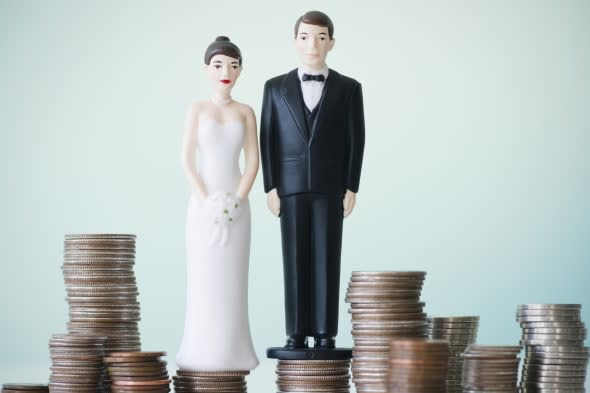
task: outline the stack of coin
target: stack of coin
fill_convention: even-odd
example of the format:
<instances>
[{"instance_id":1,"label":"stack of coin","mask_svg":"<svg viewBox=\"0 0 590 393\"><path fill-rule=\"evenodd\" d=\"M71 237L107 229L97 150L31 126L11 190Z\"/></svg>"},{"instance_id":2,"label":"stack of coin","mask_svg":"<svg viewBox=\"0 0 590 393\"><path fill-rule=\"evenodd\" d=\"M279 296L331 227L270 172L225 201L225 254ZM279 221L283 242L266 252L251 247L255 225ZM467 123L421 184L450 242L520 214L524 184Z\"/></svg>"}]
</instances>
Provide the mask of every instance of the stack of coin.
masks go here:
<instances>
[{"instance_id":1,"label":"stack of coin","mask_svg":"<svg viewBox=\"0 0 590 393\"><path fill-rule=\"evenodd\" d=\"M428 317L428 334L429 338L439 340L446 340L449 344L449 365L447 377L447 391L450 393L457 393L462 392L462 381L463 359L461 355L469 345L475 343L477 335L479 320L479 316L463 316L459 317Z\"/></svg>"},{"instance_id":2,"label":"stack of coin","mask_svg":"<svg viewBox=\"0 0 590 393\"><path fill-rule=\"evenodd\" d=\"M150 392L157 393L170 391L169 386L170 381L168 375L166 362L160 358L165 355L165 352L112 352L104 358L112 382L111 387L113 393L140 392Z\"/></svg>"},{"instance_id":3,"label":"stack of coin","mask_svg":"<svg viewBox=\"0 0 590 393\"><path fill-rule=\"evenodd\" d=\"M357 392L386 393L388 389L389 351L389 344L392 338L426 338L426 316L423 312L424 303L420 301L421 291L426 272L398 272L386 271L384 272L353 272L347 291L346 301L352 305L349 311L352 317L352 332L354 343L352 365L352 373Z\"/></svg>"},{"instance_id":4,"label":"stack of coin","mask_svg":"<svg viewBox=\"0 0 590 393\"><path fill-rule=\"evenodd\" d=\"M279 360L277 367L277 385L279 393L294 392L318 392L341 393L349 393L350 389L350 360Z\"/></svg>"},{"instance_id":5,"label":"stack of coin","mask_svg":"<svg viewBox=\"0 0 590 393\"><path fill-rule=\"evenodd\" d=\"M389 393L446 393L446 383L449 355L449 345L447 341L439 340L409 339L394 339L390 341L389 378Z\"/></svg>"},{"instance_id":6,"label":"stack of coin","mask_svg":"<svg viewBox=\"0 0 590 393\"><path fill-rule=\"evenodd\" d=\"M177 370L177 375L173 377L174 385L174 390L176 393L187 392L207 392L214 393L218 392L237 393L247 393L247 387L245 378L249 371L195 371Z\"/></svg>"},{"instance_id":7,"label":"stack of coin","mask_svg":"<svg viewBox=\"0 0 590 393\"><path fill-rule=\"evenodd\" d=\"M589 354L588 348L584 346L587 330L581 319L581 304L526 304L517 307L517 320L523 329L522 342L526 350L520 386L523 392L584 391Z\"/></svg>"},{"instance_id":8,"label":"stack of coin","mask_svg":"<svg viewBox=\"0 0 590 393\"><path fill-rule=\"evenodd\" d=\"M49 388L53 392L102 392L104 372L103 361L105 337L99 337L86 335L70 334L56 334L51 337L49 345L52 363Z\"/></svg>"},{"instance_id":9,"label":"stack of coin","mask_svg":"<svg viewBox=\"0 0 590 393\"><path fill-rule=\"evenodd\" d=\"M70 332L84 334L99 335L107 337L105 344L105 352L140 351L140 341L138 323L140 316L139 304L137 300L138 292L133 268L135 256L135 235L100 234L90 235L66 235L63 271L69 306L70 319L68 326Z\"/></svg>"},{"instance_id":10,"label":"stack of coin","mask_svg":"<svg viewBox=\"0 0 590 393\"><path fill-rule=\"evenodd\" d=\"M463 389L464 393L483 392L506 393L517 393L518 389L517 385L519 361L520 346L493 346L469 345L463 355L464 359L463 380Z\"/></svg>"},{"instance_id":11,"label":"stack of coin","mask_svg":"<svg viewBox=\"0 0 590 393\"><path fill-rule=\"evenodd\" d=\"M49 392L49 388L48 385L34 384L24 384L6 383L2 385L1 393L13 393L34 392L38 393L43 392Z\"/></svg>"}]
</instances>

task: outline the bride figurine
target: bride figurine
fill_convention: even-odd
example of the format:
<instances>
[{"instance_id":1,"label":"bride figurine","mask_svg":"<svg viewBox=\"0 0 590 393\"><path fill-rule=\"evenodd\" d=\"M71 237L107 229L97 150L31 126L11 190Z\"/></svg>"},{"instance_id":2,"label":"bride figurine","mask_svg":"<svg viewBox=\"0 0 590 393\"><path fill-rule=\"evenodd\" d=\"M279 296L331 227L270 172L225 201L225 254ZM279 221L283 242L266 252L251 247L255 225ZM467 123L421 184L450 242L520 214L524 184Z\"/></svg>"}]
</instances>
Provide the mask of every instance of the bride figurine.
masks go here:
<instances>
[{"instance_id":1,"label":"bride figurine","mask_svg":"<svg viewBox=\"0 0 590 393\"><path fill-rule=\"evenodd\" d=\"M258 364L251 337L248 313L248 272L250 245L250 206L247 198L256 176L259 164L256 120L253 110L248 106L234 100L230 93L241 72L242 58L239 48L226 37L220 36L206 49L204 70L213 84L213 94L209 100L195 103L189 107L186 117L182 156L183 168L192 187L192 194L188 205L186 225L187 291L184 333L176 361L179 369L193 371L210 371L253 370ZM239 160L242 149L244 153L244 172L240 173ZM199 166L195 167L195 154Z\"/></svg>"}]
</instances>

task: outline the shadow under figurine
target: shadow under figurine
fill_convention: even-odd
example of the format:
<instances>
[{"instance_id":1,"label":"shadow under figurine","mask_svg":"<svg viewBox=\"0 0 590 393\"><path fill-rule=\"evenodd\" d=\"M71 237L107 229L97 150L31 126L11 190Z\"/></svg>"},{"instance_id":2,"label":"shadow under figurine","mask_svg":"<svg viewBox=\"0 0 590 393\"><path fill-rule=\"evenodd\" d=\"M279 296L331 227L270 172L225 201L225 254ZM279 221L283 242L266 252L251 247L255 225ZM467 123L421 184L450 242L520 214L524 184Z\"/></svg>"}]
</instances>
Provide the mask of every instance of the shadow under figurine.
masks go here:
<instances>
[{"instance_id":1,"label":"shadow under figurine","mask_svg":"<svg viewBox=\"0 0 590 393\"><path fill-rule=\"evenodd\" d=\"M355 80L328 68L326 64L327 53L334 47L333 24L327 15L318 11L309 11L299 18L295 25L295 48L300 58L300 66L288 73L268 80L265 84L261 116L260 143L264 185L268 206L272 213L280 217L283 257L287 343L283 348L271 348L266 352L269 357L284 359L302 359L350 357L350 350L336 349L335 342L338 326L339 289L343 218L351 214L359 186L364 146L364 117L361 85ZM314 348L308 348L308 337L314 337Z\"/></svg>"}]
</instances>

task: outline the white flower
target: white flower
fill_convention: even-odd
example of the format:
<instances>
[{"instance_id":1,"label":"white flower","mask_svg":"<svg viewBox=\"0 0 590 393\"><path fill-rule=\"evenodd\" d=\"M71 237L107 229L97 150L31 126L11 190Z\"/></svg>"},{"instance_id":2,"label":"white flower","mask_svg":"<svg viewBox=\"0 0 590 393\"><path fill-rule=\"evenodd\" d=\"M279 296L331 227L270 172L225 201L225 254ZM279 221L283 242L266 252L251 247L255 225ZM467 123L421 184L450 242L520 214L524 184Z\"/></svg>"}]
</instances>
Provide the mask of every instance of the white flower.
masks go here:
<instances>
[{"instance_id":1,"label":"white flower","mask_svg":"<svg viewBox=\"0 0 590 393\"><path fill-rule=\"evenodd\" d=\"M208 196L205 202L207 212L213 221L214 224L221 225L230 225L236 221L240 216L242 212L242 201L237 197L227 192L215 192Z\"/></svg>"},{"instance_id":2,"label":"white flower","mask_svg":"<svg viewBox=\"0 0 590 393\"><path fill-rule=\"evenodd\" d=\"M209 194L205 201L205 208L207 216L213 225L213 229L211 233L211 243L213 244L217 243L222 245L227 242L228 233L230 228L242 214L242 201L234 195L228 192L215 192L210 194Z\"/></svg>"}]
</instances>

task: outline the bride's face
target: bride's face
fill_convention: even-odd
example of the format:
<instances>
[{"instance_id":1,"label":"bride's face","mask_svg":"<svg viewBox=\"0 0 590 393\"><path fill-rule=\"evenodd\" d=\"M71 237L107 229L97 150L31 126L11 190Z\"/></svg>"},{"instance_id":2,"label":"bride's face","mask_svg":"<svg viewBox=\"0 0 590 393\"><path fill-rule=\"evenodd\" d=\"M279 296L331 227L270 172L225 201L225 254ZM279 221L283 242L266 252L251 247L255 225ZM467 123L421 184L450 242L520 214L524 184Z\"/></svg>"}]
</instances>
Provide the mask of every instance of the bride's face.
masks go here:
<instances>
[{"instance_id":1,"label":"bride's face","mask_svg":"<svg viewBox=\"0 0 590 393\"><path fill-rule=\"evenodd\" d=\"M238 59L221 54L219 54L212 57L209 64L205 66L208 75L213 84L215 90L231 90L239 76L241 71Z\"/></svg>"}]
</instances>

